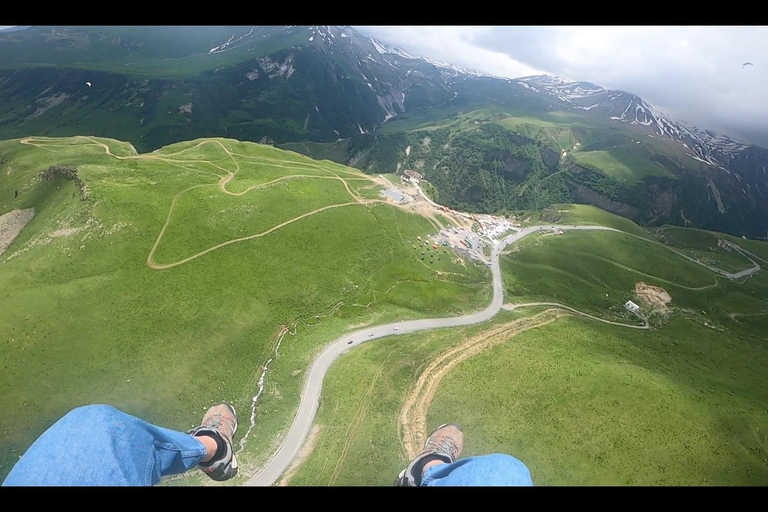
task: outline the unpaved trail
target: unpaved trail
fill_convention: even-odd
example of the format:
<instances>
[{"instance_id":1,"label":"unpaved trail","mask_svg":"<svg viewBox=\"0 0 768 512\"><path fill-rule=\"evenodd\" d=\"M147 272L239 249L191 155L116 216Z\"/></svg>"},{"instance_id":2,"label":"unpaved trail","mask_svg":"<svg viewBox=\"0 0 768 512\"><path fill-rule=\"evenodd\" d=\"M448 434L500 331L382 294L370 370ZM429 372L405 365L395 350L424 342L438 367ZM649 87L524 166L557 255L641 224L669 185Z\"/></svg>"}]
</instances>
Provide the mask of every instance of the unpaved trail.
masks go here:
<instances>
[{"instance_id":1,"label":"unpaved trail","mask_svg":"<svg viewBox=\"0 0 768 512\"><path fill-rule=\"evenodd\" d=\"M18 235L27 223L31 221L34 216L35 212L34 208L20 210L13 210L0 216L0 254L1 256Z\"/></svg>"},{"instance_id":2,"label":"unpaved trail","mask_svg":"<svg viewBox=\"0 0 768 512\"><path fill-rule=\"evenodd\" d=\"M547 307L551 308L539 314L497 326L464 341L455 347L439 355L428 365L407 395L399 416L398 429L407 459L412 459L419 453L426 438L426 417L428 409L443 378L455 366L473 356L507 341L523 332L549 324L560 317L571 313L604 323L633 329L646 330L650 328L646 319L641 317L645 325L626 324L600 318L559 303L551 302L533 302L518 304L506 304L502 308L509 311L529 307Z\"/></svg>"},{"instance_id":3,"label":"unpaved trail","mask_svg":"<svg viewBox=\"0 0 768 512\"><path fill-rule=\"evenodd\" d=\"M530 302L532 303L508 304L504 305L502 308L509 311L513 311L519 308L542 306L552 307L564 309L576 314L582 316L604 323L629 328L644 330L650 329L650 326L646 318L638 315L644 324L640 326L640 325L627 324L608 320L585 313L568 306L554 302Z\"/></svg>"},{"instance_id":4,"label":"unpaved trail","mask_svg":"<svg viewBox=\"0 0 768 512\"><path fill-rule=\"evenodd\" d=\"M359 202L351 202L322 207L306 213L277 225L260 233L243 237L232 239L214 246L181 260L167 264L159 264L154 262L152 258L158 246L162 236L170 221L170 211L166 221L147 258L147 265L151 268L158 270L168 269L191 261L223 247L233 244L259 238L267 235L285 226L325 210L341 207L364 204Z\"/></svg>"},{"instance_id":5,"label":"unpaved trail","mask_svg":"<svg viewBox=\"0 0 768 512\"><path fill-rule=\"evenodd\" d=\"M309 175L305 174L284 176L265 183L254 185L240 192L232 192L226 188L240 170L240 165L235 156L260 160L260 164L296 170L295 166L285 165L286 161L272 158L237 154L232 152L218 140L207 140L176 152L159 155L150 154L122 156L112 153L109 145L89 137L73 137L89 141L85 145L94 145L103 149L107 155L120 160L134 159L157 160L188 170L218 177L218 188L220 192L232 196L242 196L251 191L262 189L282 181L300 178L307 179L333 179L341 182L354 201L330 205L310 211L276 225L260 233L228 240L178 261L169 263L158 263L154 261L154 256L171 221L175 207L181 196L194 189L212 185L208 184L195 185L182 190L173 197L164 223L147 257L146 263L152 269L163 270L187 263L211 252L229 245L262 237L302 219L330 209L348 206L386 203L386 201L375 199L365 199L352 189L344 178L327 168L307 162L299 162L289 161L290 163L315 169L331 175ZM211 161L205 160L181 160L168 158L202 147L207 144L216 144L234 163L234 170L229 170ZM71 145L51 144L44 140L31 137L20 140L20 143L51 151L47 146L71 147ZM180 164L201 163L210 165L225 173L224 175L198 170ZM359 173L346 172L356 177L351 179L376 181L374 177L368 177Z\"/></svg>"},{"instance_id":6,"label":"unpaved trail","mask_svg":"<svg viewBox=\"0 0 768 512\"><path fill-rule=\"evenodd\" d=\"M462 343L437 356L424 370L406 397L398 419L398 429L407 460L411 460L420 452L426 438L426 417L428 409L443 378L453 368L460 363L481 352L509 340L522 332L549 324L566 313L556 309L549 309L532 317L519 319L509 323L499 325L473 337L465 339Z\"/></svg>"}]
</instances>

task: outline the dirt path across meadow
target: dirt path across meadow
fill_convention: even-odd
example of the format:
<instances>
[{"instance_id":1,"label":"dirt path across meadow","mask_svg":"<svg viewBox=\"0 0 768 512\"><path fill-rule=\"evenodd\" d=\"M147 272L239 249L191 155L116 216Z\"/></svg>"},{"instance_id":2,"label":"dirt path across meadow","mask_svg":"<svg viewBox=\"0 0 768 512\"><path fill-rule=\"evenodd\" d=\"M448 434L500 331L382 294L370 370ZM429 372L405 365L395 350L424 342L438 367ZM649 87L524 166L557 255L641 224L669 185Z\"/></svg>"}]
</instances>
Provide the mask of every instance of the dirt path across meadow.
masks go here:
<instances>
[{"instance_id":1,"label":"dirt path across meadow","mask_svg":"<svg viewBox=\"0 0 768 512\"><path fill-rule=\"evenodd\" d=\"M20 210L13 210L0 216L0 255L2 255L7 248L19 234L24 227L34 216L34 208Z\"/></svg>"},{"instance_id":2,"label":"dirt path across meadow","mask_svg":"<svg viewBox=\"0 0 768 512\"><path fill-rule=\"evenodd\" d=\"M180 197L196 188L211 186L211 184L202 184L189 187L177 193L172 200L164 223L148 255L146 263L152 269L163 270L187 263L211 252L229 245L262 237L290 224L329 209L357 205L364 205L388 202L383 200L363 198L348 185L347 180L366 180L377 183L376 178L348 171L342 171L355 177L343 178L336 173L322 166L307 162L289 162L293 165L285 165L286 161L272 158L243 155L232 152L218 140L206 140L188 148L160 156L152 154L121 156L112 153L109 145L89 137L74 137L88 141L85 145L94 145L104 149L106 154L119 160L136 159L158 160L188 170L198 172L219 178L217 185L220 192L232 196L241 196L251 191L265 188L282 181L293 179L331 179L340 181L354 201L350 202L328 205L294 217L259 233L229 240L203 250L179 261L168 263L158 263L154 261L154 255L171 221L174 209ZM312 175L304 174L284 176L262 184L254 185L240 192L234 192L227 189L227 185L235 178L240 169L239 161L234 156L256 159L260 164L295 170L299 167L310 168L326 173L326 175ZM168 157L178 156L185 152L197 149L205 144L214 144L220 147L234 164L234 170L229 170L209 160L196 160L173 159ZM71 145L53 144L46 144L47 141L30 137L19 141L23 144L30 145L51 151L50 147L71 147ZM184 164L207 164L224 173L209 172L184 166Z\"/></svg>"}]
</instances>

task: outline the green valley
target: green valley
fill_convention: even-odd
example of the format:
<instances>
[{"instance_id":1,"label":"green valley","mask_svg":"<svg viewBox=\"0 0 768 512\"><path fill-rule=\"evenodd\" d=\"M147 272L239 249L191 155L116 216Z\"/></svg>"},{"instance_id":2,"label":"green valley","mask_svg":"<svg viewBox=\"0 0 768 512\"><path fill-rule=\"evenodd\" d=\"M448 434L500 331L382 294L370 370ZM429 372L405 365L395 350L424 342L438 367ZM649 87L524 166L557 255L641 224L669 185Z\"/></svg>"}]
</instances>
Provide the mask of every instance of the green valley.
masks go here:
<instances>
[{"instance_id":1,"label":"green valley","mask_svg":"<svg viewBox=\"0 0 768 512\"><path fill-rule=\"evenodd\" d=\"M35 471L68 465L69 453L55 465L22 455L57 420L80 405L106 404L158 426L201 436L172 436L178 444L203 445L212 465L181 473L202 452L181 448L170 471L155 452L176 449L151 435L150 477L130 467L121 482L173 486L391 486L437 426L456 421L464 430L463 458L492 453L512 454L529 467L535 486L691 485L768 486L768 189L768 153L760 93L765 71L760 62L732 62L739 37L712 37L706 62L680 57L697 54L705 30L662 27L615 31L612 40L634 33L656 34L616 66L617 46L600 59L612 73L584 70L598 55L581 43L609 33L600 28L511 27L191 26L0 27L0 414L0 482L12 482L26 463ZM426 52L423 57L371 35L396 33ZM112 441L125 432L99 419L87 422ZM55 474L66 483L85 479L77 468ZM458 431L439 448L454 461ZM581 78L593 79L637 91L604 88ZM552 53L566 37L570 56ZM113 478L108 459L96 477ZM113 415L109 407L83 409Z\"/></svg>"}]
</instances>

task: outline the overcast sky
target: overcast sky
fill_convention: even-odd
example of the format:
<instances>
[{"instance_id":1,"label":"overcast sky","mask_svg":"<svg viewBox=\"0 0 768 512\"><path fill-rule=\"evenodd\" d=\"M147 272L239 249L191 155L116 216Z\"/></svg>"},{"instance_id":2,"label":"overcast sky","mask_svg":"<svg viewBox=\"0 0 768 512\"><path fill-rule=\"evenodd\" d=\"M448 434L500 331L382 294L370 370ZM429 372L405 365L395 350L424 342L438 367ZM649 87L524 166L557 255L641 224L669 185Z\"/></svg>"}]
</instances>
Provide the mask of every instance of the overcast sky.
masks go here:
<instances>
[{"instance_id":1,"label":"overcast sky","mask_svg":"<svg viewBox=\"0 0 768 512\"><path fill-rule=\"evenodd\" d=\"M710 129L747 139L754 143L768 147L768 27L513 27L366 26L355 28L362 33L401 47L411 53L456 64L499 76L511 78L535 74L548 73L572 79L592 82L607 88L624 90L638 95L676 118L705 129ZM741 67L744 62L752 62L753 66Z\"/></svg>"}]
</instances>

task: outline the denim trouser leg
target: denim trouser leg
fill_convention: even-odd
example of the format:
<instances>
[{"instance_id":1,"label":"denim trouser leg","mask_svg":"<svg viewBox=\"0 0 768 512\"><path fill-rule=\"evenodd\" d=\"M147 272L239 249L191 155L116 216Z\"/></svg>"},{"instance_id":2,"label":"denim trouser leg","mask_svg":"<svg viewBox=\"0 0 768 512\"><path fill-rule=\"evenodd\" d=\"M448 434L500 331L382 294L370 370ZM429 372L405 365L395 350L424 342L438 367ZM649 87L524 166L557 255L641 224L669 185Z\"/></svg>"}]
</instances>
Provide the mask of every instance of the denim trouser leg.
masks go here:
<instances>
[{"instance_id":1,"label":"denim trouser leg","mask_svg":"<svg viewBox=\"0 0 768 512\"><path fill-rule=\"evenodd\" d=\"M497 454L488 455L461 459L451 464L442 464L428 468L423 475L422 486L533 486L528 468L519 460L509 455Z\"/></svg>"},{"instance_id":2,"label":"denim trouser leg","mask_svg":"<svg viewBox=\"0 0 768 512\"><path fill-rule=\"evenodd\" d=\"M17 485L147 486L157 484L162 476L181 473L195 467L205 455L205 449L201 442L191 435L156 426L106 405L89 405L72 410L41 435L15 465L4 482L4 486Z\"/></svg>"}]
</instances>

